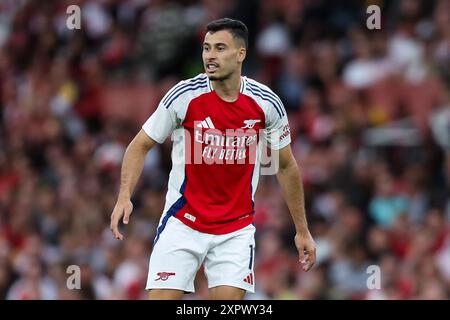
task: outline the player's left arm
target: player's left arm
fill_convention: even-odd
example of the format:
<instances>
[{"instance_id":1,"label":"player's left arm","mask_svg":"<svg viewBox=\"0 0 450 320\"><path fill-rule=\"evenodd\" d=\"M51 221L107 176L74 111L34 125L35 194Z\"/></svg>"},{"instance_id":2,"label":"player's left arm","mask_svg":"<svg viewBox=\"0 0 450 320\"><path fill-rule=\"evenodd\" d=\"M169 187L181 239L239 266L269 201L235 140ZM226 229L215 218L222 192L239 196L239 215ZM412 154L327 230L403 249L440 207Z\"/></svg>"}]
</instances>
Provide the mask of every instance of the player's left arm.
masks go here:
<instances>
[{"instance_id":1,"label":"player's left arm","mask_svg":"<svg viewBox=\"0 0 450 320\"><path fill-rule=\"evenodd\" d=\"M303 185L300 171L289 144L279 150L279 170L277 174L277 178L282 190L283 196L287 204L294 223L296 228L295 243L299 253L299 261L302 263L304 271L310 271L316 260L316 245L309 231L305 211Z\"/></svg>"}]
</instances>

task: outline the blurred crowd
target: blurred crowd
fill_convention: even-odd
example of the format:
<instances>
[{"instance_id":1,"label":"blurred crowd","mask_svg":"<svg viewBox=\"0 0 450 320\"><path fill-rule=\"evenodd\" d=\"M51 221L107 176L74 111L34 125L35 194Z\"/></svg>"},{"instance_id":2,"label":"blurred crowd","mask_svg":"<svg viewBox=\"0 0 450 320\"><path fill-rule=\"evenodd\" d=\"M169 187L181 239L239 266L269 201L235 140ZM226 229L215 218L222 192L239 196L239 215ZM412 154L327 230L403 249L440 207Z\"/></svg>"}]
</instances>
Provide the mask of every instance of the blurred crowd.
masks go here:
<instances>
[{"instance_id":1,"label":"blurred crowd","mask_svg":"<svg viewBox=\"0 0 450 320\"><path fill-rule=\"evenodd\" d=\"M114 206L120 180L120 166L124 150L166 91L178 81L202 73L201 48L206 23L225 16L243 20L250 30L250 45L243 73L271 87L281 98L288 113L292 130L292 147L303 177L309 226L317 244L318 263L308 274L301 271L293 241L294 227L274 176L262 176L255 200L256 248L255 268L256 294L248 294L246 299L450 299L450 0L333 0L270 0L266 1L190 0L170 1L154 0L0 0L0 299L146 299L145 286L150 251L164 203L170 162L171 140L148 153L143 173L133 197L134 211L123 242L113 239L109 229L109 218ZM381 8L381 30L368 30L366 7L374 3ZM82 17L81 30L67 29L68 5L79 5ZM207 299L206 279L201 268L196 279L197 293L186 295L186 299ZM68 265L80 266L80 290L68 290ZM373 277L380 270L380 283Z\"/></svg>"}]
</instances>

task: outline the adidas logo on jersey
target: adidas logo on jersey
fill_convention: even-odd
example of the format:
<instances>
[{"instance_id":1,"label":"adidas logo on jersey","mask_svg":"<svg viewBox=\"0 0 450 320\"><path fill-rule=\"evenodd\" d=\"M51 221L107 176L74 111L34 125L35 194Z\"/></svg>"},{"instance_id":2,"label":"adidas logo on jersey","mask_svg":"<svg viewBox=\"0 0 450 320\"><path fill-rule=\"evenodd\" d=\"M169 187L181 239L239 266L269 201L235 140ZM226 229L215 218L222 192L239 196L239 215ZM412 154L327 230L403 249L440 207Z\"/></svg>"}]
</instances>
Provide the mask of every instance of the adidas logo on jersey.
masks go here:
<instances>
[{"instance_id":1,"label":"adidas logo on jersey","mask_svg":"<svg viewBox=\"0 0 450 320\"><path fill-rule=\"evenodd\" d=\"M215 129L215 127L210 117L207 117L207 118L196 125L196 126L200 128L204 128Z\"/></svg>"}]
</instances>

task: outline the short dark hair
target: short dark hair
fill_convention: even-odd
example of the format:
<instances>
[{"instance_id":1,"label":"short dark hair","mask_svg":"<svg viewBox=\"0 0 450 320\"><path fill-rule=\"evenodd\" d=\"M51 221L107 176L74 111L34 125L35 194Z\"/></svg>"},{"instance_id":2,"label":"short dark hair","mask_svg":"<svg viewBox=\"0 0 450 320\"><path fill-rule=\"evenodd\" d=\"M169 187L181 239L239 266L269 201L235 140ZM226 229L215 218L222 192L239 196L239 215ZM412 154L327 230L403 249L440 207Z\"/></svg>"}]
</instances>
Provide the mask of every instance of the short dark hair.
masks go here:
<instances>
[{"instance_id":1,"label":"short dark hair","mask_svg":"<svg viewBox=\"0 0 450 320\"><path fill-rule=\"evenodd\" d=\"M207 32L215 32L223 30L228 30L232 34L234 38L238 38L244 41L245 47L246 49L248 46L248 30L245 24L241 21L228 18L222 18L209 23L206 28Z\"/></svg>"}]
</instances>

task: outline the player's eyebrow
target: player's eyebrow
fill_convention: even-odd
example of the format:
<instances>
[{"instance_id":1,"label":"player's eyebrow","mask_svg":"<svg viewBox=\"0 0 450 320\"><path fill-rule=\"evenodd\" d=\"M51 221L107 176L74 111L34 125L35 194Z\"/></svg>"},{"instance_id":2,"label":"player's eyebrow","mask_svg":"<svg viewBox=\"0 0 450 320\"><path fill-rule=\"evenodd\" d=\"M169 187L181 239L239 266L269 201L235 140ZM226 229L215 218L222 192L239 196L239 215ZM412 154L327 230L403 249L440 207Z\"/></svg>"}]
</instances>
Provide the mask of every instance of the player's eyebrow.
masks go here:
<instances>
[{"instance_id":1,"label":"player's eyebrow","mask_svg":"<svg viewBox=\"0 0 450 320\"><path fill-rule=\"evenodd\" d=\"M229 46L225 43L217 42L219 43L214 43L214 46L224 46L228 47ZM207 42L205 42L204 41L203 46L208 45L206 46L211 46L211 44Z\"/></svg>"}]
</instances>

